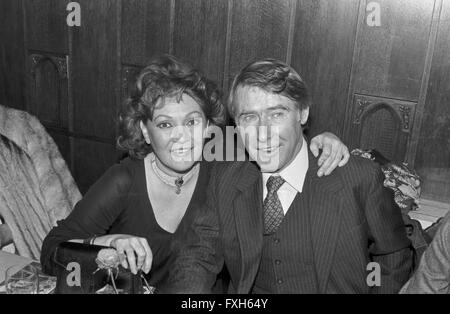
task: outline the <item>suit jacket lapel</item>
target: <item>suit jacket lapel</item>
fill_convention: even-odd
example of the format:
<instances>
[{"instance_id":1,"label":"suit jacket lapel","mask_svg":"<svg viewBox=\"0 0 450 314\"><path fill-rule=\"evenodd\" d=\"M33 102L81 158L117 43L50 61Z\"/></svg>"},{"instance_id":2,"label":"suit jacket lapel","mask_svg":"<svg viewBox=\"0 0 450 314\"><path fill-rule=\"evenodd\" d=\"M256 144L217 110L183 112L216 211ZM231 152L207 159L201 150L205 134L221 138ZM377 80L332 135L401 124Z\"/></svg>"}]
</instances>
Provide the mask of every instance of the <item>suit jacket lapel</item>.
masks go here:
<instances>
[{"instance_id":1,"label":"suit jacket lapel","mask_svg":"<svg viewBox=\"0 0 450 314\"><path fill-rule=\"evenodd\" d=\"M308 189L307 194L310 213L310 220L314 259L316 267L319 290L322 294L326 292L326 287L332 263L339 231L341 219L342 201L338 196L337 192L342 189L342 183L340 177L335 173L323 178L317 177L318 168L317 159L309 152L309 166L305 184Z\"/></svg>"},{"instance_id":2,"label":"suit jacket lapel","mask_svg":"<svg viewBox=\"0 0 450 314\"><path fill-rule=\"evenodd\" d=\"M237 185L238 193L233 202L237 233L240 245L241 257L241 273L239 283L237 289L237 293L248 293L255 278L258 268L261 255L263 241L262 202L262 177L258 167L249 163L247 171L243 171L243 175Z\"/></svg>"},{"instance_id":3,"label":"suit jacket lapel","mask_svg":"<svg viewBox=\"0 0 450 314\"><path fill-rule=\"evenodd\" d=\"M326 287L332 263L341 222L342 200L338 197L338 193L342 188L341 178L335 173L323 178L317 177L318 166L316 158L309 152L309 166L304 186L306 187L305 194L308 199L308 205L310 212L310 220L314 259L316 267L318 283L320 292L326 292ZM241 177L236 187L238 192L233 202L235 218L241 254L241 274L236 293L248 293L256 276L260 261L263 242L262 197L262 178L258 167L249 163L248 167Z\"/></svg>"}]
</instances>

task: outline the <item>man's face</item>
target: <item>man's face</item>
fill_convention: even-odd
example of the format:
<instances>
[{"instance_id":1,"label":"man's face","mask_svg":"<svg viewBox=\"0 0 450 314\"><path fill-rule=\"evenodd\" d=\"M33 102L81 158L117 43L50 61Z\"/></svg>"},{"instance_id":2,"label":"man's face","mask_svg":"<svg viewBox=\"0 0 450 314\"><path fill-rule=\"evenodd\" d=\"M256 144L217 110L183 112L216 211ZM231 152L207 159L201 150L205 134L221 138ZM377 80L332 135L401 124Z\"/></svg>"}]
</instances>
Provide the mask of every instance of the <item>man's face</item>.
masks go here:
<instances>
[{"instance_id":1,"label":"man's face","mask_svg":"<svg viewBox=\"0 0 450 314\"><path fill-rule=\"evenodd\" d=\"M280 171L288 165L296 156L300 150L303 142L302 133L302 124L306 123L309 112L309 108L300 110L295 102L284 96L267 92L259 87L241 86L237 88L235 96L236 116L235 114L236 123L239 128L239 133L251 158L259 164L261 171L271 173Z\"/></svg>"}]
</instances>

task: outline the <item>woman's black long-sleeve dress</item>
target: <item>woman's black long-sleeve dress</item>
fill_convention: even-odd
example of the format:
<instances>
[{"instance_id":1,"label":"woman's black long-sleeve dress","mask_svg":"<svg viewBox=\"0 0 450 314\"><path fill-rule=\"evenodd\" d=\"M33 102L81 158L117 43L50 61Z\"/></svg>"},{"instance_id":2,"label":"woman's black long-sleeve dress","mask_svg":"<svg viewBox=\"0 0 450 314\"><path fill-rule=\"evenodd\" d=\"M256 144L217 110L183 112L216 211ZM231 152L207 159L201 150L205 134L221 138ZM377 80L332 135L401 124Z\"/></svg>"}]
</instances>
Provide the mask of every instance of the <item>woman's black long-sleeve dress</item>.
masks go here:
<instances>
[{"instance_id":1,"label":"woman's black long-sleeve dress","mask_svg":"<svg viewBox=\"0 0 450 314\"><path fill-rule=\"evenodd\" d=\"M170 265L169 259L173 251L172 241L174 237L183 237L189 228L196 213L206 199L205 192L212 163L201 162L199 176L194 192L185 214L174 234L163 229L157 222L148 196L145 172L144 160L126 158L119 164L112 166L91 188L66 219L59 221L57 226L53 228L44 240L41 253L41 262L44 272L53 275L55 271L55 266L52 260L56 247L62 242L72 239L84 239L95 235L116 234L127 234L146 238L152 250L153 256L152 268L148 276L150 285L157 286L167 278Z\"/></svg>"}]
</instances>

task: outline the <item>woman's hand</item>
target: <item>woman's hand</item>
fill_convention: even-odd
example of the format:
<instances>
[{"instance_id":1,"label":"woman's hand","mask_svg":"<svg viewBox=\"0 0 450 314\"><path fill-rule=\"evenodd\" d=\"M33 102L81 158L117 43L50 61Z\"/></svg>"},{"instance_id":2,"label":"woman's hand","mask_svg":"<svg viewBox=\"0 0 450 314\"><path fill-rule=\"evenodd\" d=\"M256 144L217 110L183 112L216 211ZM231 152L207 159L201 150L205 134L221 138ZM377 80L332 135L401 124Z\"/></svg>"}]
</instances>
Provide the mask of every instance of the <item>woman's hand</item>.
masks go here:
<instances>
[{"instance_id":1,"label":"woman's hand","mask_svg":"<svg viewBox=\"0 0 450 314\"><path fill-rule=\"evenodd\" d=\"M314 137L311 141L310 145L310 149L314 156L318 157L319 153L319 149L322 149L322 153L318 161L319 169L317 174L320 178L323 175L328 176L337 166L341 167L345 165L348 161L350 156L349 151L346 145L334 134L329 132L325 132Z\"/></svg>"},{"instance_id":2,"label":"woman's hand","mask_svg":"<svg viewBox=\"0 0 450 314\"><path fill-rule=\"evenodd\" d=\"M110 246L116 249L119 255L125 256L126 258L121 259L122 266L127 269L129 268L133 274L137 274L137 271L141 269L144 273L148 273L151 268L153 256L150 248L146 239L130 235L120 234L114 234L112 235L107 235L99 237L95 239L95 244L100 245Z\"/></svg>"}]
</instances>

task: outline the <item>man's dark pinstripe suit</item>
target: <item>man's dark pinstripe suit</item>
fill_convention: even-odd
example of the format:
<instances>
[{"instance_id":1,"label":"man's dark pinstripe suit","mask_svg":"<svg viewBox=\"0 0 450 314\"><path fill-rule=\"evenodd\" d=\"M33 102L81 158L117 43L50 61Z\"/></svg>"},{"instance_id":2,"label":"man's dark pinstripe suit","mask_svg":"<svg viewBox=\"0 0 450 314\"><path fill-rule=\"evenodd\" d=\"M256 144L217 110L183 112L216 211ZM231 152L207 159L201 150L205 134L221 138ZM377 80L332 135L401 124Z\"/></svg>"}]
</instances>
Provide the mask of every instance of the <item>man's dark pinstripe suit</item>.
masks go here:
<instances>
[{"instance_id":1,"label":"man's dark pinstripe suit","mask_svg":"<svg viewBox=\"0 0 450 314\"><path fill-rule=\"evenodd\" d=\"M308 198L313 254L317 281L318 293L367 293L371 292L396 293L407 280L412 267L412 253L409 241L406 236L400 212L394 202L392 193L383 186L384 177L380 169L374 162L357 157L352 157L347 165L337 169L329 176L320 178L315 175L318 168L316 159L309 153L309 169L305 180L309 193L300 196ZM215 279L215 275L221 270L224 262L231 276L229 293L250 293L256 277L261 256L263 239L262 200L262 177L258 167L252 162L222 162L215 165L208 190L207 202L197 218L190 235L186 238L175 241L181 248L176 260L169 280L170 284L164 291L175 293L208 293ZM381 287L369 288L366 283L366 264L371 261L379 262L381 269Z\"/></svg>"}]
</instances>

